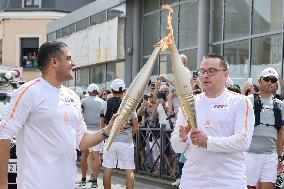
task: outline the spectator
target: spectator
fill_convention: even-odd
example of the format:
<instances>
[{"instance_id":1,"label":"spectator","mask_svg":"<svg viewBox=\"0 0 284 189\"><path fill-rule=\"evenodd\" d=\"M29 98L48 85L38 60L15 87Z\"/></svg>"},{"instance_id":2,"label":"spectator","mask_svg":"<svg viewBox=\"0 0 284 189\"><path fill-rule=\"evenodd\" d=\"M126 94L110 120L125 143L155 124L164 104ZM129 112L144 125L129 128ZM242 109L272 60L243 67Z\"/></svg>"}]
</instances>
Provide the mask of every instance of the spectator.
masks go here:
<instances>
[{"instance_id":1,"label":"spectator","mask_svg":"<svg viewBox=\"0 0 284 189\"><path fill-rule=\"evenodd\" d=\"M277 167L279 172L281 171L282 167L281 161L282 161L284 129L283 125L284 117L284 103L277 99L273 98L274 93L279 77L277 71L273 68L266 68L261 73L258 81L260 90L259 93L249 95L249 98L254 105L255 121L255 126L250 147L246 155L246 173L248 189L255 189L258 184L260 185L260 189L271 189L275 187L274 185L276 181L277 171Z\"/></svg>"},{"instance_id":2,"label":"spectator","mask_svg":"<svg viewBox=\"0 0 284 189\"><path fill-rule=\"evenodd\" d=\"M100 126L100 114L103 110L105 105L105 103L102 99L98 97L99 93L99 89L97 85L93 83L91 84L90 84L87 90L89 95L85 98L82 100L81 104L84 120L87 126L87 130L90 131L97 131L101 129ZM88 156L90 161L92 172L92 181L91 179L92 184L91 187L96 187L98 186L97 182L97 178L99 174L100 168L100 154L99 154L102 149L103 145L103 142L102 142L98 144L97 145L90 148L88 150L82 151L81 164L82 177L81 181L79 185L80 187L85 186L86 186L86 176L88 168Z\"/></svg>"},{"instance_id":3,"label":"spectator","mask_svg":"<svg viewBox=\"0 0 284 189\"><path fill-rule=\"evenodd\" d=\"M126 188L130 189L134 189L134 171L135 167L134 160L134 146L132 138L138 130L138 121L136 112L133 112L129 121L124 127L122 131L114 138L113 142L109 150L104 150L103 155L104 178L103 177L104 189L111 189L111 178L113 170L116 167L124 170L126 177ZM106 112L103 118L106 125L109 122L111 117L117 112L121 102L123 95L125 91L125 85L123 81L119 79L115 79L112 83L111 86L113 97L107 100Z\"/></svg>"}]
</instances>

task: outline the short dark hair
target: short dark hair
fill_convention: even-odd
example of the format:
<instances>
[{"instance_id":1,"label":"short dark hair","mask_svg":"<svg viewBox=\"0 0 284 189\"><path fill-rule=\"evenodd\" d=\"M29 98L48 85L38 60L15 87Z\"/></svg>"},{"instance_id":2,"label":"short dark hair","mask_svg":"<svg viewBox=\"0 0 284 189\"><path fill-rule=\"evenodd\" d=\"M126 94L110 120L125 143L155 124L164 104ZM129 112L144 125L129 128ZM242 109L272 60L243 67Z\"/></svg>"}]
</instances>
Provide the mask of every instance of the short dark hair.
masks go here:
<instances>
[{"instance_id":1,"label":"short dark hair","mask_svg":"<svg viewBox=\"0 0 284 189\"><path fill-rule=\"evenodd\" d=\"M225 70L229 70L229 64L227 60L222 56L221 55L212 53L213 54L209 54L204 57L205 58L216 58L220 59L220 66L224 67Z\"/></svg>"},{"instance_id":2,"label":"short dark hair","mask_svg":"<svg viewBox=\"0 0 284 189\"><path fill-rule=\"evenodd\" d=\"M38 67L41 71L42 72L46 70L51 58L55 57L53 56L58 56L61 52L62 54L61 48L68 47L64 42L54 41L49 41L45 43L41 45L41 46L38 53Z\"/></svg>"}]
</instances>

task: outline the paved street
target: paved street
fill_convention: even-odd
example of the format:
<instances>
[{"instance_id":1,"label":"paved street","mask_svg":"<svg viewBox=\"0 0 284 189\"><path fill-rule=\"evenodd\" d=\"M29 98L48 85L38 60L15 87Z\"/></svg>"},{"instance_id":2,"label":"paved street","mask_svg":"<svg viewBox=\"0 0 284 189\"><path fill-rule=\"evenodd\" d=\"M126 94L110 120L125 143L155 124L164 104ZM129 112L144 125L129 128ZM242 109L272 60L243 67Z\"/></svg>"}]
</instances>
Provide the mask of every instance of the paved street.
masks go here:
<instances>
[{"instance_id":1,"label":"paved street","mask_svg":"<svg viewBox=\"0 0 284 189\"><path fill-rule=\"evenodd\" d=\"M161 184L154 181L151 181L135 177L135 189L175 189L178 187L173 187L169 185L165 184ZM118 173L114 173L114 174L112 177L112 189L125 189L125 176ZM97 188L103 189L103 183L102 176L103 176L102 172L101 172L98 179L98 183L99 187ZM78 183L79 182L81 178L81 174L79 168L78 171L76 183ZM87 186L85 187L78 187L75 189L83 189L90 188L91 183L87 183ZM88 174L87 179L89 179L89 175Z\"/></svg>"}]
</instances>

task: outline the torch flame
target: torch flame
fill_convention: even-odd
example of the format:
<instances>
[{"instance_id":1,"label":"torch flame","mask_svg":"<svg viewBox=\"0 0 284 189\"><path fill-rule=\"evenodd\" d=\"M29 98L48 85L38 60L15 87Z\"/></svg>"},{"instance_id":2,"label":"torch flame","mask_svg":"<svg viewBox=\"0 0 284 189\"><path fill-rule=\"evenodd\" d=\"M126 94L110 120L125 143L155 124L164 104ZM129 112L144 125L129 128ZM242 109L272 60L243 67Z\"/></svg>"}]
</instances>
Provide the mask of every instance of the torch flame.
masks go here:
<instances>
[{"instance_id":1,"label":"torch flame","mask_svg":"<svg viewBox=\"0 0 284 189\"><path fill-rule=\"evenodd\" d=\"M173 35L172 18L173 10L169 4L164 4L163 6L162 4L162 9L168 10L169 12L167 18L167 25L168 35L160 40L157 44L154 45L154 47L159 47L162 51L168 48L169 48L169 46L173 44L173 40L174 36Z\"/></svg>"}]
</instances>

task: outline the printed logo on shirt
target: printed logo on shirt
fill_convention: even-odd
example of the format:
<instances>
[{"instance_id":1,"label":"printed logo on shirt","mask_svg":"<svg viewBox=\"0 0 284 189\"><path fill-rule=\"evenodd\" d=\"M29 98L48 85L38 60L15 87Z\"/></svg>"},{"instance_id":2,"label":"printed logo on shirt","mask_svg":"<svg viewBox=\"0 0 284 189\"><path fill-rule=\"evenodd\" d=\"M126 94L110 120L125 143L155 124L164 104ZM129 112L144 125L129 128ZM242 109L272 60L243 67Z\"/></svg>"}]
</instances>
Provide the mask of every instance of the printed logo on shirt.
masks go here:
<instances>
[{"instance_id":1,"label":"printed logo on shirt","mask_svg":"<svg viewBox=\"0 0 284 189\"><path fill-rule=\"evenodd\" d=\"M66 125L69 124L70 120L69 116L67 112L64 112L64 122Z\"/></svg>"},{"instance_id":2,"label":"printed logo on shirt","mask_svg":"<svg viewBox=\"0 0 284 189\"><path fill-rule=\"evenodd\" d=\"M205 127L208 128L211 126L211 122L210 118L206 118L204 124Z\"/></svg>"},{"instance_id":3,"label":"printed logo on shirt","mask_svg":"<svg viewBox=\"0 0 284 189\"><path fill-rule=\"evenodd\" d=\"M218 104L210 106L210 109L229 109L228 105L226 104Z\"/></svg>"},{"instance_id":4,"label":"printed logo on shirt","mask_svg":"<svg viewBox=\"0 0 284 189\"><path fill-rule=\"evenodd\" d=\"M70 98L64 97L63 100L64 102L69 103L75 103L75 100L74 99L69 97Z\"/></svg>"},{"instance_id":5,"label":"printed logo on shirt","mask_svg":"<svg viewBox=\"0 0 284 189\"><path fill-rule=\"evenodd\" d=\"M67 97L61 96L60 99L62 101L66 104L72 105L76 107L80 105L78 103L74 98L70 97Z\"/></svg>"}]
</instances>

